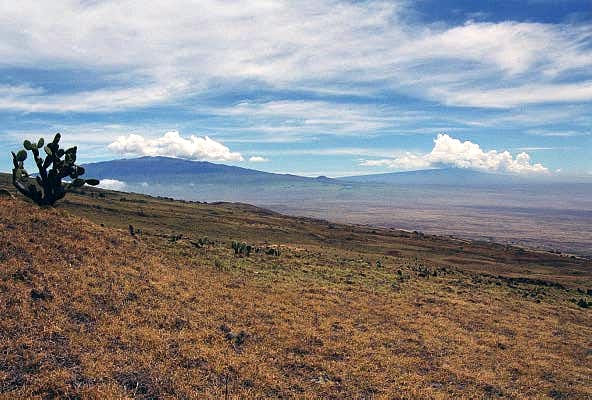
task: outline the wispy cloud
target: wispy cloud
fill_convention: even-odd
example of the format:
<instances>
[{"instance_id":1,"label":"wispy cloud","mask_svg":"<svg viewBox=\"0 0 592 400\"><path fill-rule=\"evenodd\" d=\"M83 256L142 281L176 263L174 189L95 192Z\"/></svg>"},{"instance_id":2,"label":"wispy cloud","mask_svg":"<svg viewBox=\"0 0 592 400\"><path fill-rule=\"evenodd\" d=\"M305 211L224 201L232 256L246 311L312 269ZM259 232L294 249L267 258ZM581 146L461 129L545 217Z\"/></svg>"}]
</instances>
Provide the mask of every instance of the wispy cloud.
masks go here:
<instances>
[{"instance_id":1,"label":"wispy cloud","mask_svg":"<svg viewBox=\"0 0 592 400\"><path fill-rule=\"evenodd\" d=\"M445 134L440 134L434 141L434 146L431 152L427 154L418 154L408 153L396 158L373 160L365 160L360 163L364 166L384 166L392 168L412 170L448 166L492 172L503 172L517 174L540 173L548 173L548 169L539 163L532 164L528 153L522 152L514 157L507 151L499 152L495 150L485 151L477 144L470 141L462 142Z\"/></svg>"},{"instance_id":2,"label":"wispy cloud","mask_svg":"<svg viewBox=\"0 0 592 400\"><path fill-rule=\"evenodd\" d=\"M307 135L321 135L325 134L338 135L354 135L362 132L368 134L390 127L399 126L406 122L427 119L418 112L395 110L390 107L379 107L367 104L333 103L325 101L295 100L283 100L281 101L259 102L242 102L230 108L222 109L213 111L222 115L228 115L245 119L245 122L255 124L247 129L265 133L277 133Z\"/></svg>"},{"instance_id":3,"label":"wispy cloud","mask_svg":"<svg viewBox=\"0 0 592 400\"><path fill-rule=\"evenodd\" d=\"M107 112L153 105L168 101L183 94L184 85L179 82L175 84L161 85L154 85L143 87L135 87L120 89L103 89L91 91L78 92L70 94L52 94L41 88L27 88L17 87L7 91L5 96L0 97L0 109L27 112L60 113L67 112Z\"/></svg>"},{"instance_id":4,"label":"wispy cloud","mask_svg":"<svg viewBox=\"0 0 592 400\"><path fill-rule=\"evenodd\" d=\"M316 148L312 149L308 148L298 149L293 149L287 148L276 150L259 151L260 154L271 155L279 155L298 156L302 155L325 156L349 156L372 157L391 157L394 155L401 155L406 153L400 149L379 148L359 147L334 147L330 148Z\"/></svg>"},{"instance_id":5,"label":"wispy cloud","mask_svg":"<svg viewBox=\"0 0 592 400\"><path fill-rule=\"evenodd\" d=\"M475 90L471 89L455 90L436 88L431 90L434 96L444 98L446 104L455 105L501 108L511 108L520 105L549 102L566 103L583 102L592 100L592 80L583 82L568 84L552 83L542 84L530 84L505 88L484 89Z\"/></svg>"},{"instance_id":6,"label":"wispy cloud","mask_svg":"<svg viewBox=\"0 0 592 400\"><path fill-rule=\"evenodd\" d=\"M530 129L526 131L527 134L539 136L556 137L568 137L587 136L592 136L592 131L581 130L583 131L575 130L550 129L546 129Z\"/></svg>"},{"instance_id":7,"label":"wispy cloud","mask_svg":"<svg viewBox=\"0 0 592 400\"><path fill-rule=\"evenodd\" d=\"M46 65L91 71L109 83L109 87L64 94L53 92L48 88L12 88L10 96L1 96L0 109L52 112L91 112L127 109L176 101L216 87L254 81L271 88L289 88L321 93L361 93L389 91L430 99L446 104L486 107L500 107L554 101L592 101L591 81L592 53L589 44L592 28L588 25L564 25L505 21L496 23L469 21L459 26L431 25L419 26L408 17L409 2L400 1L337 2L333 0L320 0L312 7L300 2L235 0L230 2L172 0L165 5L154 1L125 0L118 2L76 2L65 0L42 3L27 0L18 3L4 2L0 5L1 64L29 68ZM579 82L564 83L565 75L574 71L580 76ZM135 18L128 18L131 9Z\"/></svg>"}]
</instances>

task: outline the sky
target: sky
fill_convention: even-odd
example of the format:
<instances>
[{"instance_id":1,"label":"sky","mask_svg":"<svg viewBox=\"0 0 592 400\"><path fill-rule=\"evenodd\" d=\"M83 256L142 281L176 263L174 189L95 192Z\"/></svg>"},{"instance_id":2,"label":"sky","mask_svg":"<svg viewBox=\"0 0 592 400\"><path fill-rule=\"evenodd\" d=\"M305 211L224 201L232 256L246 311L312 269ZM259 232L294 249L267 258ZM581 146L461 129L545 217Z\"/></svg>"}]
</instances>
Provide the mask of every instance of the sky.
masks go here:
<instances>
[{"instance_id":1,"label":"sky","mask_svg":"<svg viewBox=\"0 0 592 400\"><path fill-rule=\"evenodd\" d=\"M24 139L47 138L60 131L66 145L78 145L81 163L147 155L160 155L211 161L274 172L307 175L344 176L453 166L491 172L546 176L558 179L592 176L592 0L523 0L309 1L257 0L199 1L101 0L37 2L39 1L0 1L0 152L0 170L11 170L10 151L18 149Z\"/></svg>"}]
</instances>

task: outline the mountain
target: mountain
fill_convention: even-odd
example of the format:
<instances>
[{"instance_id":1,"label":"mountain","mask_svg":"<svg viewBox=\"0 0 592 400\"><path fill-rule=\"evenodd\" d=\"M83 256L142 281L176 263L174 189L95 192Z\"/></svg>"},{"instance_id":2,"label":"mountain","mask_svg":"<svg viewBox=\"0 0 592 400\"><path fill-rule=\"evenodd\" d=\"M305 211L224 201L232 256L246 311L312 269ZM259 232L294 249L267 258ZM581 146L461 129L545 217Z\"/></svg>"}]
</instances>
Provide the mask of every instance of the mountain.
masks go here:
<instances>
[{"instance_id":1,"label":"mountain","mask_svg":"<svg viewBox=\"0 0 592 400\"><path fill-rule=\"evenodd\" d=\"M286 214L305 216L341 222L375 225L476 238L493 239L503 242L517 242L529 246L538 246L589 255L592 241L592 185L549 182L541 183L514 176L490 174L462 169L445 169L362 176L334 179L321 176L314 178L277 174L226 165L161 157L144 157L139 159L117 160L86 165L88 177L102 179L102 187L125 192L143 193L155 196L205 202L238 202L251 204Z\"/></svg>"},{"instance_id":2,"label":"mountain","mask_svg":"<svg viewBox=\"0 0 592 400\"><path fill-rule=\"evenodd\" d=\"M201 161L193 161L182 159L157 156L115 160L85 164L87 176L99 179L115 179L133 185L171 185L176 184L227 185L252 186L295 185L309 187L318 187L322 186L341 187L351 184L437 185L458 186L472 186L540 183L551 183L551 178L547 176L539 177L483 172L459 168L450 168L397 172L332 178L321 176L314 178L288 174L278 174L240 167Z\"/></svg>"},{"instance_id":3,"label":"mountain","mask_svg":"<svg viewBox=\"0 0 592 400\"><path fill-rule=\"evenodd\" d=\"M538 181L536 178L530 178L513 175L489 173L459 168L445 168L441 169L435 169L399 172L387 173L353 176L338 178L340 181L356 183L375 183L408 185L413 184L436 185L452 185L456 186L477 185L494 185L507 184L530 183Z\"/></svg>"},{"instance_id":4,"label":"mountain","mask_svg":"<svg viewBox=\"0 0 592 400\"><path fill-rule=\"evenodd\" d=\"M191 200L208 201L235 201L256 204L281 203L287 201L291 203L300 203L303 199L318 197L318 193L334 191L347 183L325 177L313 178L287 174L277 174L240 167L201 161L194 161L165 157L142 157L133 159L123 159L94 163L85 165L86 175L103 181L102 187L118 190Z\"/></svg>"},{"instance_id":5,"label":"mountain","mask_svg":"<svg viewBox=\"0 0 592 400\"><path fill-rule=\"evenodd\" d=\"M88 164L84 165L87 176L99 179L114 179L130 183L167 184L190 182L205 184L260 184L289 183L338 182L329 178L323 177L323 179L311 178L288 174L277 174L239 167L202 161L195 161L166 157L143 157L132 159L122 159Z\"/></svg>"}]
</instances>

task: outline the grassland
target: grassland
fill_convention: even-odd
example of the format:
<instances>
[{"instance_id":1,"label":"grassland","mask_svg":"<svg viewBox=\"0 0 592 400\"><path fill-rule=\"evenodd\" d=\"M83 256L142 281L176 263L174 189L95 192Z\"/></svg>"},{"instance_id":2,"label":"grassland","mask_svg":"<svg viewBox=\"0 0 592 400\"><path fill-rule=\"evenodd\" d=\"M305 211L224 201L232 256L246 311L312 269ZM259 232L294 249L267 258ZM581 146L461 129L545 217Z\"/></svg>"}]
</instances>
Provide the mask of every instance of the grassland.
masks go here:
<instances>
[{"instance_id":1,"label":"grassland","mask_svg":"<svg viewBox=\"0 0 592 400\"><path fill-rule=\"evenodd\" d=\"M91 189L70 196L55 209L41 209L20 199L0 198L0 398L179 399L208 398L329 398L376 399L515 398L584 399L592 397L592 313L576 301L592 301L592 265L588 259L403 231L337 224L305 218L288 217L248 205L192 203ZM281 249L280 257L259 253L246 257L235 256L229 243L234 240ZM198 240L208 237L208 244L200 246Z\"/></svg>"}]
</instances>

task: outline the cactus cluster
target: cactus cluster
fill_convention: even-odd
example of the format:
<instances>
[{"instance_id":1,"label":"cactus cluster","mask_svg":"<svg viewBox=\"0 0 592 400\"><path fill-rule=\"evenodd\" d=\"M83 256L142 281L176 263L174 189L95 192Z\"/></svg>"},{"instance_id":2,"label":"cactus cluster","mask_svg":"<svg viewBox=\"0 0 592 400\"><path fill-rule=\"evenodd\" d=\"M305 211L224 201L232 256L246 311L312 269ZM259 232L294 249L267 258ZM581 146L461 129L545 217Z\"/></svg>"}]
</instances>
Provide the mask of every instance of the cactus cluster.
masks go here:
<instances>
[{"instance_id":1,"label":"cactus cluster","mask_svg":"<svg viewBox=\"0 0 592 400\"><path fill-rule=\"evenodd\" d=\"M275 248L271 247L266 249L265 248L265 253L269 255L276 256L280 257L280 252L279 248Z\"/></svg>"},{"instance_id":2,"label":"cactus cluster","mask_svg":"<svg viewBox=\"0 0 592 400\"><path fill-rule=\"evenodd\" d=\"M174 234L169 237L169 242L174 243L184 238L182 234Z\"/></svg>"},{"instance_id":3,"label":"cactus cluster","mask_svg":"<svg viewBox=\"0 0 592 400\"><path fill-rule=\"evenodd\" d=\"M592 301L586 301L586 300L582 298L581 297L577 303L578 306L582 308L588 308L592 307Z\"/></svg>"},{"instance_id":4,"label":"cactus cluster","mask_svg":"<svg viewBox=\"0 0 592 400\"><path fill-rule=\"evenodd\" d=\"M209 240L207 236L206 237L200 238L196 241L191 241L191 244L198 248L201 248L207 245L213 244L213 242Z\"/></svg>"},{"instance_id":5,"label":"cactus cluster","mask_svg":"<svg viewBox=\"0 0 592 400\"><path fill-rule=\"evenodd\" d=\"M233 241L232 244L232 248L234 251L234 255L239 255L250 256L252 250L252 246L245 243L242 243Z\"/></svg>"},{"instance_id":6,"label":"cactus cluster","mask_svg":"<svg viewBox=\"0 0 592 400\"><path fill-rule=\"evenodd\" d=\"M34 143L28 140L23 143L24 148L16 153L12 152L14 167L12 171L12 180L13 184L19 192L41 206L53 206L55 202L61 199L72 189L81 187L87 184L93 186L99 185L99 181L95 179L82 179L81 177L85 172L84 168L75 164L76 160L77 147L73 147L66 150L60 148L59 143L61 136L58 132L51 143L46 144L43 138ZM25 169L24 163L28 155L27 151L32 152L39 172L33 179ZM45 151L46 157L40 156L40 148ZM72 180L65 184L61 181L68 178Z\"/></svg>"},{"instance_id":7,"label":"cactus cluster","mask_svg":"<svg viewBox=\"0 0 592 400\"><path fill-rule=\"evenodd\" d=\"M261 253L273 256L280 256L280 251L278 248L272 247L263 248L255 246L247 245L249 244L233 241L232 246L235 255L243 255L248 257L253 252L258 254Z\"/></svg>"}]
</instances>

